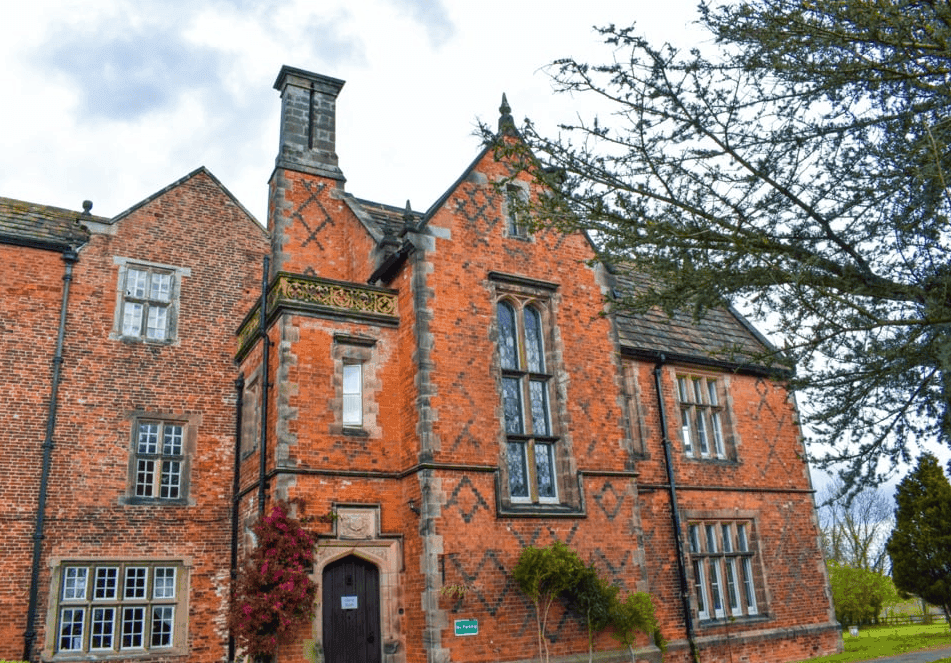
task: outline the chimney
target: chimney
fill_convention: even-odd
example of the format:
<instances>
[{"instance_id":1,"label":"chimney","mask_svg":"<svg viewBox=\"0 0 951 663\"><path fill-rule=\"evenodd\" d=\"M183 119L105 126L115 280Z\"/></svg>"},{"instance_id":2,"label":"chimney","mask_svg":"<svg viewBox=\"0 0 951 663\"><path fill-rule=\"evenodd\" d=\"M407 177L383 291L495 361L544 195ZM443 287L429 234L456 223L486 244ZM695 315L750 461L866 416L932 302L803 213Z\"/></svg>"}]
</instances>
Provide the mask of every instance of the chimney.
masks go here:
<instances>
[{"instance_id":1,"label":"chimney","mask_svg":"<svg viewBox=\"0 0 951 663\"><path fill-rule=\"evenodd\" d=\"M345 82L341 80L284 65L281 70L273 87L281 92L282 102L279 151L276 161L276 167L333 179L343 183L345 179L338 165L338 159L335 150L335 106L336 98Z\"/></svg>"}]
</instances>

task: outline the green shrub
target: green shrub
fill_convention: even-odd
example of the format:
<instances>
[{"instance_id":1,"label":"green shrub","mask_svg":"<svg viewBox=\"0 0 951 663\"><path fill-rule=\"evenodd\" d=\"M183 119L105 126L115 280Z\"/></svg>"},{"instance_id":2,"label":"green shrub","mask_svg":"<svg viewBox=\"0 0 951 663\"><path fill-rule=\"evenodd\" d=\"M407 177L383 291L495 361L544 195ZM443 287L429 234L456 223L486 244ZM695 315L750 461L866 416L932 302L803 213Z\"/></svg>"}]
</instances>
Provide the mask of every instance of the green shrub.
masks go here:
<instances>
[{"instance_id":1,"label":"green shrub","mask_svg":"<svg viewBox=\"0 0 951 663\"><path fill-rule=\"evenodd\" d=\"M612 636L628 648L634 661L634 645L637 633L642 632L650 636L663 652L666 648L664 640L660 633L650 595L645 593L631 593L623 601L618 598L619 589L601 576L593 565L585 565L577 554L563 543L556 542L545 548L526 547L522 552L513 572L513 578L535 607L540 658L545 661L550 659L544 635L550 608L556 598L561 598L567 609L582 619L588 631L589 661L593 659L593 635L609 627L613 629Z\"/></svg>"},{"instance_id":2,"label":"green shrub","mask_svg":"<svg viewBox=\"0 0 951 663\"><path fill-rule=\"evenodd\" d=\"M856 568L830 561L828 568L836 618L842 625L852 625L876 623L883 608L898 601L898 595L891 578L875 571Z\"/></svg>"},{"instance_id":3,"label":"green shrub","mask_svg":"<svg viewBox=\"0 0 951 663\"><path fill-rule=\"evenodd\" d=\"M578 575L586 567L575 552L562 543L557 541L545 548L528 547L523 550L513 571L513 578L535 607L536 623L538 634L539 654L545 662L549 661L549 652L544 635L550 608L555 599L574 584Z\"/></svg>"},{"instance_id":4,"label":"green shrub","mask_svg":"<svg viewBox=\"0 0 951 663\"><path fill-rule=\"evenodd\" d=\"M629 594L624 601L617 600L612 611L611 624L614 629L612 635L620 642L627 647L631 655L632 663L635 663L634 643L638 632L644 633L651 637L661 651L666 651L666 643L660 632L651 598L647 593L640 592Z\"/></svg>"},{"instance_id":5,"label":"green shrub","mask_svg":"<svg viewBox=\"0 0 951 663\"><path fill-rule=\"evenodd\" d=\"M615 605L618 601L617 597L619 589L600 576L592 564L578 571L572 585L562 592L562 597L568 609L580 617L584 622L588 630L589 661L593 660L593 644L594 634L604 629L612 623Z\"/></svg>"}]
</instances>

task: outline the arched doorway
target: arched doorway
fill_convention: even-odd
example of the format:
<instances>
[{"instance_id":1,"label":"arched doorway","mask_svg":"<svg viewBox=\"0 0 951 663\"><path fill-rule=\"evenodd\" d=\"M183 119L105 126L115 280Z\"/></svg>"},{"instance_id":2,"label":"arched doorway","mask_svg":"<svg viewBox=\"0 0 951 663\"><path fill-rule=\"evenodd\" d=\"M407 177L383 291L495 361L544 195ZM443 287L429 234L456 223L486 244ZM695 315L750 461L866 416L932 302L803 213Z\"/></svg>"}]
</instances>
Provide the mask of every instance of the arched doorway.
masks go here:
<instances>
[{"instance_id":1,"label":"arched doorway","mask_svg":"<svg viewBox=\"0 0 951 663\"><path fill-rule=\"evenodd\" d=\"M322 610L324 663L381 663L382 654L380 620L380 603L379 570L375 565L354 555L350 555L325 566L322 577Z\"/></svg>"}]
</instances>

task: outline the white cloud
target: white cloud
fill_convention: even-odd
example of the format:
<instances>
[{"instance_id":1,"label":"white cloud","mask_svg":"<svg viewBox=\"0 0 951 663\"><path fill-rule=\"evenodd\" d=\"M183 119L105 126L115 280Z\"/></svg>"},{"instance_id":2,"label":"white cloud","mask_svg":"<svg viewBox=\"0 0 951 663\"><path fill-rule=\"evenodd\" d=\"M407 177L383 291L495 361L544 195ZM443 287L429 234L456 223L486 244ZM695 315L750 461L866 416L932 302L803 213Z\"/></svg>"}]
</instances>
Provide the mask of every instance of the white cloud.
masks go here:
<instances>
[{"instance_id":1,"label":"white cloud","mask_svg":"<svg viewBox=\"0 0 951 663\"><path fill-rule=\"evenodd\" d=\"M664 3L663 9L617 1L592 2L539 11L537 3L490 0L478 3L432 3L419 0L364 0L360 2L293 0L265 4L233 0L214 3L38 0L7 7L0 31L0 57L6 64L0 76L7 97L0 111L0 194L78 209L83 198L93 198L98 214L115 214L200 165L207 165L262 221L266 203L266 184L277 148L278 94L271 87L282 63L348 80L338 104L338 153L351 193L400 206L410 197L415 208L426 208L450 185L480 147L473 135L477 117L494 123L502 92L507 92L517 119L527 115L553 126L553 118L572 113L577 100L552 98L550 84L539 68L557 56L608 57L589 26L642 18L645 30L676 39L693 13L691 0Z\"/></svg>"}]
</instances>

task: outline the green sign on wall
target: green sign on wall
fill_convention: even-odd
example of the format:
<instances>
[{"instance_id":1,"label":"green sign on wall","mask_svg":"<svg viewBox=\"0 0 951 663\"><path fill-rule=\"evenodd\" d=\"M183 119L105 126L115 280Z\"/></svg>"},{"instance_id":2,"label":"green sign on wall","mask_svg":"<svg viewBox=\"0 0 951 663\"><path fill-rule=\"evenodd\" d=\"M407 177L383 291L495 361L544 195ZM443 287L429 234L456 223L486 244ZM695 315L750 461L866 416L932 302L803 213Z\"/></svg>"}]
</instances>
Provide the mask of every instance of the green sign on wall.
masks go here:
<instances>
[{"instance_id":1,"label":"green sign on wall","mask_svg":"<svg viewBox=\"0 0 951 663\"><path fill-rule=\"evenodd\" d=\"M470 636L478 634L478 619L463 619L454 621L454 632L455 636Z\"/></svg>"}]
</instances>

